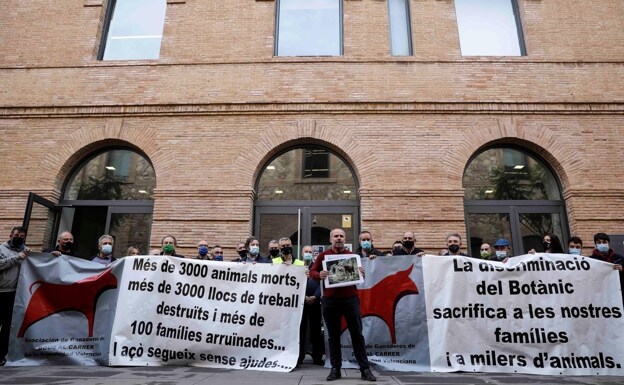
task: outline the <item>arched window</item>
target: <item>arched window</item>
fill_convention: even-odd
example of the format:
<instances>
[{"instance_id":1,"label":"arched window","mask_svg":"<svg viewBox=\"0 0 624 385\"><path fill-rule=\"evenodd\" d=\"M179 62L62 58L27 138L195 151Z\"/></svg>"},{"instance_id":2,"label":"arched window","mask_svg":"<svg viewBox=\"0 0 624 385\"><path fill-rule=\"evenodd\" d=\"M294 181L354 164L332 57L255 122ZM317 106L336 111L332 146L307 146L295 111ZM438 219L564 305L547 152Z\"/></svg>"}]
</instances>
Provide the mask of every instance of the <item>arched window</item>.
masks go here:
<instances>
[{"instance_id":1,"label":"arched window","mask_svg":"<svg viewBox=\"0 0 624 385\"><path fill-rule=\"evenodd\" d=\"M92 154L83 160L71 173L66 183L60 205L62 209L59 231L69 230L73 233L76 245L81 257L88 259L97 252L97 239L103 234L111 234L115 239L113 256L118 257L125 256L126 248L130 245L136 246L147 255L152 218L154 189L156 184L155 172L150 162L142 155L130 149L114 148Z\"/></svg>"},{"instance_id":2,"label":"arched window","mask_svg":"<svg viewBox=\"0 0 624 385\"><path fill-rule=\"evenodd\" d=\"M567 221L559 183L555 175L539 157L519 148L496 147L484 150L475 156L466 167L463 180L467 233L470 242L469 246L473 256L478 256L481 243L493 243L499 238L506 238L512 245L512 254L517 255L523 254L532 249L540 250L542 238L545 233L554 232L563 240L568 238Z\"/></svg>"},{"instance_id":3,"label":"arched window","mask_svg":"<svg viewBox=\"0 0 624 385\"><path fill-rule=\"evenodd\" d=\"M300 246L311 244L322 250L329 246L329 233L333 228L340 227L345 228L347 235L347 244L353 244L357 230L359 202L355 177L349 165L337 155L325 148L312 146L307 146L288 150L278 155L266 164L257 181L255 210L254 231L261 243L261 250L264 254L269 240L284 237L291 238L296 254L300 250Z\"/></svg>"}]
</instances>

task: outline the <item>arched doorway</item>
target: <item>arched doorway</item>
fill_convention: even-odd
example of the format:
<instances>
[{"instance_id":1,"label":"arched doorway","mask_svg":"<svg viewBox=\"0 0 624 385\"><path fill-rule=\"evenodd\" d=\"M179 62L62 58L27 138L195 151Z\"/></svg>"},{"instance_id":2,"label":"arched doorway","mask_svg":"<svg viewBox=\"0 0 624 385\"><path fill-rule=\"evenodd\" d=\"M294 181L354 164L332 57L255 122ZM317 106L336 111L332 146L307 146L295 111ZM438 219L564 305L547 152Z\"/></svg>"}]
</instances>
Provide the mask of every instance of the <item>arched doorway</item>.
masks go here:
<instances>
[{"instance_id":1,"label":"arched doorway","mask_svg":"<svg viewBox=\"0 0 624 385\"><path fill-rule=\"evenodd\" d=\"M294 252L298 258L301 247L308 244L314 245L316 250L321 251L329 247L329 232L336 227L344 228L346 232L346 243L356 248L357 235L359 220L359 204L357 183L353 172L347 163L336 154L325 148L316 146L305 146L287 150L277 155L266 164L257 181L254 223L254 232L259 238L262 252L266 253L268 240L288 237L292 240Z\"/></svg>"},{"instance_id":2,"label":"arched doorway","mask_svg":"<svg viewBox=\"0 0 624 385\"><path fill-rule=\"evenodd\" d=\"M156 180L153 167L146 157L133 150L125 148L108 148L91 154L76 166L66 181L60 203L60 216L57 232L69 230L73 233L77 249L81 257L88 259L97 252L97 239L103 234L111 234L115 239L113 256L125 256L126 248L130 245L136 245L146 255L148 251L153 208L153 197Z\"/></svg>"},{"instance_id":3,"label":"arched doorway","mask_svg":"<svg viewBox=\"0 0 624 385\"><path fill-rule=\"evenodd\" d=\"M508 147L495 147L484 150L473 157L466 168L463 180L467 233L471 255L478 256L480 243L493 243L499 238L506 238L511 242L513 255L521 255L532 249L540 250L543 235L549 231L558 235L562 242L566 242L569 235L565 207L559 182L547 164L536 155L520 148Z\"/></svg>"}]
</instances>

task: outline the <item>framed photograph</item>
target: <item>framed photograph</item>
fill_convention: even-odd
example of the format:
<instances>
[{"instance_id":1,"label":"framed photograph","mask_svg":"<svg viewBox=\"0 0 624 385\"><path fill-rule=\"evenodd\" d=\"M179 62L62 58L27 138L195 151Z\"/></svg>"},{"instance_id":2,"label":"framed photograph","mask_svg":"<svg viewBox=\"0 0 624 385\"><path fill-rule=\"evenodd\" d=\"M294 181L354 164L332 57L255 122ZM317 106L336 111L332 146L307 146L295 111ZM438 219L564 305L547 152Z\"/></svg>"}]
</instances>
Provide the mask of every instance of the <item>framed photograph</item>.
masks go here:
<instances>
[{"instance_id":1,"label":"framed photograph","mask_svg":"<svg viewBox=\"0 0 624 385\"><path fill-rule=\"evenodd\" d=\"M335 255L326 255L323 261L323 268L328 272L328 276L325 278L324 283L326 288L332 288L345 286L356 285L364 282L363 277L359 270L361 263L360 256L355 254L339 254Z\"/></svg>"}]
</instances>

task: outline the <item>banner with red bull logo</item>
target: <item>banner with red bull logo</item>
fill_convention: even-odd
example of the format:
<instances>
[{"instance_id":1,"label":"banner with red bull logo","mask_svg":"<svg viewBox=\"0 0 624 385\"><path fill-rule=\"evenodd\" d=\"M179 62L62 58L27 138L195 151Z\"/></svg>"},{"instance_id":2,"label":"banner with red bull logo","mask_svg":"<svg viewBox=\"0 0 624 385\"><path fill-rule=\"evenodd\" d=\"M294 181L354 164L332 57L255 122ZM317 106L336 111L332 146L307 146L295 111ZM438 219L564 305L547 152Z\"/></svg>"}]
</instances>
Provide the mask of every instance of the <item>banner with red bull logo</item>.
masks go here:
<instances>
[{"instance_id":1,"label":"banner with red bull logo","mask_svg":"<svg viewBox=\"0 0 624 385\"><path fill-rule=\"evenodd\" d=\"M204 261L157 256L125 257L108 266L66 256L54 257L49 254L33 253L23 262L12 323L9 365L59 364L104 365L191 365L223 368L289 371L295 367L299 352L298 339L306 280L304 266L276 265Z\"/></svg>"}]
</instances>

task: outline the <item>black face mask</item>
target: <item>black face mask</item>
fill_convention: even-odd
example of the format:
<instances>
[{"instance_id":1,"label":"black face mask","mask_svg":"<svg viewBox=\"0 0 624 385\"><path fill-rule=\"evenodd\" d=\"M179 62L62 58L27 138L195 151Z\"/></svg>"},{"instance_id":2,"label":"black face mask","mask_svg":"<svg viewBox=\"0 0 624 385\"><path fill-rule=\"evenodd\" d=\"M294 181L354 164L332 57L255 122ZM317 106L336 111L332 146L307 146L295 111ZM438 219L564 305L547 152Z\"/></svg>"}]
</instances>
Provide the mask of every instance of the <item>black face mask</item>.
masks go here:
<instances>
[{"instance_id":1,"label":"black face mask","mask_svg":"<svg viewBox=\"0 0 624 385\"><path fill-rule=\"evenodd\" d=\"M67 243L63 243L62 246L65 250L70 250L72 249L74 244L72 243L74 242L65 242Z\"/></svg>"},{"instance_id":2,"label":"black face mask","mask_svg":"<svg viewBox=\"0 0 624 385\"><path fill-rule=\"evenodd\" d=\"M242 258L246 257L247 253L247 251L245 250L240 250L239 252L238 250L238 255Z\"/></svg>"},{"instance_id":3,"label":"black face mask","mask_svg":"<svg viewBox=\"0 0 624 385\"><path fill-rule=\"evenodd\" d=\"M403 241L402 243L405 248L408 249L408 250L413 248L415 243L413 242L415 241Z\"/></svg>"},{"instance_id":4,"label":"black face mask","mask_svg":"<svg viewBox=\"0 0 624 385\"><path fill-rule=\"evenodd\" d=\"M547 242L543 242L542 245L545 252L547 250L550 249L551 245L551 243Z\"/></svg>"},{"instance_id":5,"label":"black face mask","mask_svg":"<svg viewBox=\"0 0 624 385\"><path fill-rule=\"evenodd\" d=\"M18 248L22 246L24 243L24 238L20 237L12 237L11 240L12 245L14 248Z\"/></svg>"},{"instance_id":6,"label":"black face mask","mask_svg":"<svg viewBox=\"0 0 624 385\"><path fill-rule=\"evenodd\" d=\"M286 255L290 255L292 252L292 247L288 246L284 246L286 247L282 247L281 250L282 254Z\"/></svg>"},{"instance_id":7,"label":"black face mask","mask_svg":"<svg viewBox=\"0 0 624 385\"><path fill-rule=\"evenodd\" d=\"M453 244L453 245L448 246L448 250L452 253L456 253L460 249L459 245L457 245Z\"/></svg>"},{"instance_id":8,"label":"black face mask","mask_svg":"<svg viewBox=\"0 0 624 385\"><path fill-rule=\"evenodd\" d=\"M279 255L280 251L281 250L274 249L270 249L269 252L272 257L277 257Z\"/></svg>"}]
</instances>

